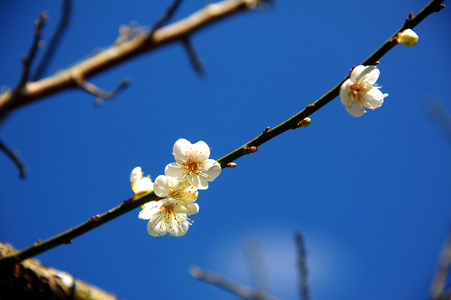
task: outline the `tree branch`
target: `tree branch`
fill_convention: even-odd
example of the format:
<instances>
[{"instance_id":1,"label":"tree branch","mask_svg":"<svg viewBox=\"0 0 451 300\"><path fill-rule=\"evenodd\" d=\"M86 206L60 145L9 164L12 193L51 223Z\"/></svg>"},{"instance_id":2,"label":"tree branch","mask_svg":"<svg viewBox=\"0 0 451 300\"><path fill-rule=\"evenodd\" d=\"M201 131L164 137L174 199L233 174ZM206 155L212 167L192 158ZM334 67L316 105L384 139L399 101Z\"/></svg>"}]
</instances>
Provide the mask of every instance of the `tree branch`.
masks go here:
<instances>
[{"instance_id":1,"label":"tree branch","mask_svg":"<svg viewBox=\"0 0 451 300\"><path fill-rule=\"evenodd\" d=\"M296 245L298 257L297 262L298 269L299 273L298 278L298 283L300 299L303 300L312 300L309 289L308 278L308 271L306 261L306 252L304 243L302 235L299 233L295 233L294 237Z\"/></svg>"},{"instance_id":2,"label":"tree branch","mask_svg":"<svg viewBox=\"0 0 451 300\"><path fill-rule=\"evenodd\" d=\"M257 151L257 147L288 130L291 129L299 128L298 123L315 112L338 96L340 88L344 81L350 77L348 75L331 90L313 103L308 105L301 111L291 118L271 129L263 131L263 133L234 151L217 160L223 168L229 163L247 154L252 153ZM410 15L403 26L392 35L384 44L362 63L364 65L374 65L390 50L397 45L396 37L398 33L407 28L413 28L426 18L428 16L434 12L440 11L445 6L441 4L444 0L432 0L429 4L422 9L419 13L414 16ZM253 147L255 148L253 152L248 151Z\"/></svg>"},{"instance_id":3,"label":"tree branch","mask_svg":"<svg viewBox=\"0 0 451 300\"><path fill-rule=\"evenodd\" d=\"M15 87L15 92L19 92L22 87L24 87L29 78L30 70L31 65L37 51L40 46L41 42L42 30L47 17L46 13L42 12L40 16L35 22L35 30L32 45L27 56L22 57L23 70L22 75L16 88Z\"/></svg>"},{"instance_id":4,"label":"tree branch","mask_svg":"<svg viewBox=\"0 0 451 300\"><path fill-rule=\"evenodd\" d=\"M247 287L238 284L226 279L219 275L202 269L202 268L196 266L191 268L190 268L189 272L191 276L197 279L211 284L219 287L241 298L249 299L262 300L271 300L276 299L260 291L257 291Z\"/></svg>"},{"instance_id":5,"label":"tree branch","mask_svg":"<svg viewBox=\"0 0 451 300\"><path fill-rule=\"evenodd\" d=\"M20 178L24 178L26 174L26 168L24 164L16 153L10 149L0 140L0 150L4 152L13 162L17 167L19 170L19 176Z\"/></svg>"},{"instance_id":6,"label":"tree branch","mask_svg":"<svg viewBox=\"0 0 451 300\"><path fill-rule=\"evenodd\" d=\"M245 11L252 7L258 0L226 0L218 3L209 5L188 17L170 25L161 28L156 30L151 30L128 41L111 47L77 64L72 67L47 78L34 82L28 82L20 91L19 95L13 98L13 91L8 91L0 96L0 119L15 109L61 91L79 87L76 82L80 78L87 79L92 76L115 66L134 57L174 42L179 41L209 25L241 11Z\"/></svg>"},{"instance_id":7,"label":"tree branch","mask_svg":"<svg viewBox=\"0 0 451 300\"><path fill-rule=\"evenodd\" d=\"M135 200L135 196L126 201L122 204L101 215L94 216L88 221L72 229L60 234L41 243L31 246L24 250L0 260L0 263L13 260L20 261L26 259L62 244L70 242L71 239L89 231L94 228L138 207L147 202L154 201L158 199L154 193L151 193ZM258 152L258 146L268 141L278 135L288 130L303 127L302 123L305 118L313 113L332 100L338 95L341 84L349 77L347 76L335 87L312 104L310 104L303 110L291 118L272 129L266 128L263 133L241 147L226 155L218 160L222 168L235 166L231 162L247 154ZM165 33L159 31L155 32L154 39L168 43L169 36L174 38L173 31L180 33L181 29L176 26L178 24L184 24L192 19L192 23L197 24L194 28L198 29L208 23L206 20L211 18L210 21L217 20L215 6L210 5L206 8L209 12L204 10L196 14L165 29L159 29ZM433 12L438 11L444 7L440 4L445 0L433 0L421 11L415 17L409 18L408 22L411 29L422 20ZM385 43L379 49L386 47L387 44L391 46L385 51L379 52L379 50L372 54L365 62L374 61L374 63L395 46L394 38L398 32L404 29L404 25ZM240 5L248 5L250 1L240 1L230 0L221 3L220 7L221 17L225 17L223 4L227 4L229 10L242 9ZM99 70L89 65L86 61L81 63L77 69L94 71ZM128 42L122 45L129 45ZM71 76L69 73L64 76ZM193 30L192 26L188 30ZM205 21L198 22L201 19Z\"/></svg>"},{"instance_id":8,"label":"tree branch","mask_svg":"<svg viewBox=\"0 0 451 300\"><path fill-rule=\"evenodd\" d=\"M35 81L41 78L49 64L55 53L61 39L67 28L70 21L70 16L72 8L72 0L64 0L62 12L62 16L60 22L51 39L49 45L48 43L47 49L42 59L37 68L32 80Z\"/></svg>"},{"instance_id":9,"label":"tree branch","mask_svg":"<svg viewBox=\"0 0 451 300\"><path fill-rule=\"evenodd\" d=\"M449 292L445 291L445 287L447 278L450 272L451 264L451 235L450 235L442 249L439 262L438 268L435 276L431 285L431 299L434 300L449 299L451 296L451 294L447 296Z\"/></svg>"}]
</instances>

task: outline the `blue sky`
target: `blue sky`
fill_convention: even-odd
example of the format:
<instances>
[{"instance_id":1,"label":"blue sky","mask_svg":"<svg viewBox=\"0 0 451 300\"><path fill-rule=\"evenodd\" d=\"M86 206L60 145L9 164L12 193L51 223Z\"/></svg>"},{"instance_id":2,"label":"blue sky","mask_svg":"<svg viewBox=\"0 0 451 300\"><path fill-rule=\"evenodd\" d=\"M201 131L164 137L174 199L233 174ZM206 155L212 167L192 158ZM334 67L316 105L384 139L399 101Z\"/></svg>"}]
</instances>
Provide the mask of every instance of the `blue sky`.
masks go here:
<instances>
[{"instance_id":1,"label":"blue sky","mask_svg":"<svg viewBox=\"0 0 451 300\"><path fill-rule=\"evenodd\" d=\"M234 299L233 295L189 277L187 269L197 264L247 286L251 283L242 250L244 240L257 235L266 259L273 296L284 299L297 299L294 232L302 231L306 242L312 296L316 299L389 299L426 299L440 250L450 230L451 218L451 144L423 109L430 99L439 99L446 110L451 110L449 95L450 75L450 9L446 9L428 18L415 29L420 37L418 45L412 48L398 46L381 59L379 84L388 96L382 107L359 118L349 115L338 98L311 116L312 122L308 128L289 131L261 146L257 153L240 158L235 169L226 169L199 197L200 213L191 217L195 222L185 237L177 238L153 238L146 233L146 221L138 219L138 209L75 239L74 244L61 246L38 256L44 264L64 271L127 299ZM25 248L37 240L49 238L117 205L132 195L128 176L135 166L140 166L155 179L173 159L172 146L179 137L195 142L202 139L211 147L211 158L219 158L260 134L266 126L273 127L295 114L341 81L351 67L363 61L400 27L410 11L417 12L428 2L416 0L388 1L305 1L280 1L271 9L241 14L208 27L193 36L191 40L205 63L208 77L200 80L194 72L181 45L175 44L136 58L88 80L109 91L125 77L130 77L131 85L114 100L95 108L93 96L79 90L66 91L15 111L0 127L0 138L19 152L29 168L27 179L19 179L15 167L4 155L0 155L0 240L10 242L17 248ZM106 47L116 39L119 26L133 20L144 26L152 25L165 11L170 1L116 1L75 2L70 27L46 75L51 75L99 48ZM19 54L28 52L33 32L32 23L44 9L50 15L43 37L48 40L59 19L60 1L2 1L0 15L3 45L0 49L0 84L15 87L21 72ZM173 19L178 20L201 8L200 1L184 1Z\"/></svg>"}]
</instances>

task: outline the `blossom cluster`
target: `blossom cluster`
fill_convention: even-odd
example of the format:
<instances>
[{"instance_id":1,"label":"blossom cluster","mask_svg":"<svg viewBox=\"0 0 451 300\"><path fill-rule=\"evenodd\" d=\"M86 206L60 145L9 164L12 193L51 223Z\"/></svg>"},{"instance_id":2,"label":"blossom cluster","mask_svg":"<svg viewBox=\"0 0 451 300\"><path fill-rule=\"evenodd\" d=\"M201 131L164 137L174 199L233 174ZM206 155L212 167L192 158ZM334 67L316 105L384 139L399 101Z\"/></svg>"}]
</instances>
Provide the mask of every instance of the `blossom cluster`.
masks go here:
<instances>
[{"instance_id":1,"label":"blossom cluster","mask_svg":"<svg viewBox=\"0 0 451 300\"><path fill-rule=\"evenodd\" d=\"M198 195L198 190L203 190L207 189L209 185L221 172L221 168L218 162L209 158L210 154L210 149L206 143L202 141L193 144L185 139L178 139L173 146L173 154L176 162L168 164L165 169L165 175L159 175L153 184L149 176L144 178L141 167L136 167L132 172L130 178L132 188L135 193L136 198L153 191L161 200L149 202L142 206L143 210L139 214L139 218L149 220L147 227L148 233L152 236L157 237L168 234L177 237L185 235L192 223L188 216L199 213L199 206L196 202Z\"/></svg>"}]
</instances>

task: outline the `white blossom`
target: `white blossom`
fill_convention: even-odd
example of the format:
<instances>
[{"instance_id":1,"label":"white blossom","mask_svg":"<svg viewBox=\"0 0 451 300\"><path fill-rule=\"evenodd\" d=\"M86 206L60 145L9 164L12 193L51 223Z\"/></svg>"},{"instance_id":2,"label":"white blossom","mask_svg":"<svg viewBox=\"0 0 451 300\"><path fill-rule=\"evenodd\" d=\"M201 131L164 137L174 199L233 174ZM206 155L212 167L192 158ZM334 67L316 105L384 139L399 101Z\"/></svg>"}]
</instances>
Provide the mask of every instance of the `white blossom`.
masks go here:
<instances>
[{"instance_id":1,"label":"white blossom","mask_svg":"<svg viewBox=\"0 0 451 300\"><path fill-rule=\"evenodd\" d=\"M348 112L355 117L359 117L366 113L365 108L374 109L379 107L383 104L384 98L388 96L388 94L384 94L378 89L381 87L375 84L380 74L380 72L376 66L367 66L359 65L353 69L350 75L350 78L343 83L340 89L340 95L341 101L345 106Z\"/></svg>"},{"instance_id":2,"label":"white blossom","mask_svg":"<svg viewBox=\"0 0 451 300\"><path fill-rule=\"evenodd\" d=\"M195 201L198 196L198 192L196 188L191 185L188 181L179 182L176 178L170 177L163 175L159 175L156 179L153 186L154 192L157 196L171 200L175 200L180 201L186 203L190 203Z\"/></svg>"},{"instance_id":3,"label":"white blossom","mask_svg":"<svg viewBox=\"0 0 451 300\"><path fill-rule=\"evenodd\" d=\"M137 167L132 170L130 177L131 185L132 190L136 193L134 194L145 192L152 192L153 190L153 184L149 174L147 177L143 177L142 167Z\"/></svg>"},{"instance_id":4,"label":"white blossom","mask_svg":"<svg viewBox=\"0 0 451 300\"><path fill-rule=\"evenodd\" d=\"M397 34L397 36L396 38L398 42L399 43L409 47L415 46L416 45L419 38L417 34L412 30L411 29L407 29L402 32Z\"/></svg>"},{"instance_id":5,"label":"white blossom","mask_svg":"<svg viewBox=\"0 0 451 300\"><path fill-rule=\"evenodd\" d=\"M165 175L176 178L179 181L184 181L186 180L197 189L208 189L208 183L214 180L221 172L221 168L218 162L212 159L209 159L210 154L210 150L207 144L202 141L193 144L185 139L178 139L173 146L173 152L176 162L167 165L165 169Z\"/></svg>"},{"instance_id":6,"label":"white blossom","mask_svg":"<svg viewBox=\"0 0 451 300\"><path fill-rule=\"evenodd\" d=\"M199 206L195 203L187 203L176 200L166 199L164 200L149 202L143 205L143 209L139 214L139 219L149 219L147 230L150 235L156 237L168 234L178 237L185 235L193 221L188 218L188 216L199 212Z\"/></svg>"}]
</instances>

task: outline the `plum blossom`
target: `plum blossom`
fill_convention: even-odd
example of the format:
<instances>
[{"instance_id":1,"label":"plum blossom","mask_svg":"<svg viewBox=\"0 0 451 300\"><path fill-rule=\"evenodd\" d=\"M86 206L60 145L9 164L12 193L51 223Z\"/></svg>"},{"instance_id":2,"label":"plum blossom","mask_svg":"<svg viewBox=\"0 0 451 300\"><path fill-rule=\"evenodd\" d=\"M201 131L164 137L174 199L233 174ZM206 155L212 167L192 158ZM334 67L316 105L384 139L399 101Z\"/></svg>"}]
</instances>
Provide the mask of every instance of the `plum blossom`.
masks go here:
<instances>
[{"instance_id":1,"label":"plum blossom","mask_svg":"<svg viewBox=\"0 0 451 300\"><path fill-rule=\"evenodd\" d=\"M139 219L149 219L147 230L151 236L158 237L167 234L178 237L185 235L193 221L187 217L189 215L196 214L199 210L199 206L195 203L186 203L182 201L169 199L149 202L142 206L143 210L139 214Z\"/></svg>"},{"instance_id":2,"label":"plum blossom","mask_svg":"<svg viewBox=\"0 0 451 300\"><path fill-rule=\"evenodd\" d=\"M149 174L147 177L143 177L142 167L137 167L132 170L130 177L131 185L132 190L136 193L135 194L146 192L146 193L154 191L153 190L153 183Z\"/></svg>"},{"instance_id":3,"label":"plum blossom","mask_svg":"<svg viewBox=\"0 0 451 300\"><path fill-rule=\"evenodd\" d=\"M348 112L355 117L359 117L366 113L365 107L373 110L379 107L383 104L384 98L388 96L388 94L384 94L378 89L381 87L375 84L380 74L380 72L376 66L369 66L359 65L353 69L350 75L350 78L343 83L340 89L340 95L341 101L345 106Z\"/></svg>"},{"instance_id":4,"label":"plum blossom","mask_svg":"<svg viewBox=\"0 0 451 300\"><path fill-rule=\"evenodd\" d=\"M221 168L218 162L212 159L209 159L210 154L210 150L207 144L202 141L198 141L197 143L193 144L185 139L178 139L173 146L173 152L176 162L168 164L165 169L165 175L176 178L179 181L188 181L193 186L198 189L203 190L208 188L208 183L214 180L221 172Z\"/></svg>"}]
</instances>

